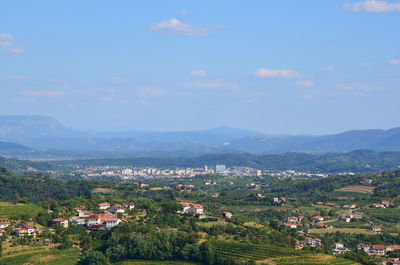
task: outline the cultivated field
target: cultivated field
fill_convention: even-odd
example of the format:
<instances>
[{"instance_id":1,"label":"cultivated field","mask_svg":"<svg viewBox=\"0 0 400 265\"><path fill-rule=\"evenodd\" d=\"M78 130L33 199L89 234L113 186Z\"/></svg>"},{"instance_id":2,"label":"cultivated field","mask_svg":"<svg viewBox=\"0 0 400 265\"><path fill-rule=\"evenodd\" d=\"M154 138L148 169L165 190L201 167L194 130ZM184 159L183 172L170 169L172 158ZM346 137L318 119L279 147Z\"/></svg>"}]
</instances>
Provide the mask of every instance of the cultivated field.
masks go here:
<instances>
[{"instance_id":1,"label":"cultivated field","mask_svg":"<svg viewBox=\"0 0 400 265\"><path fill-rule=\"evenodd\" d=\"M54 264L61 265L71 265L76 264L80 253L78 249L59 250L55 249L56 245L31 246L27 245L25 246L21 245L13 247L6 243L3 243L3 254L0 260L0 265L19 265L23 264L36 265L50 265Z\"/></svg>"},{"instance_id":2,"label":"cultivated field","mask_svg":"<svg viewBox=\"0 0 400 265\"><path fill-rule=\"evenodd\" d=\"M217 252L223 256L243 260L253 260L260 264L283 265L323 264L326 265L357 265L358 263L328 255L311 253L310 252L300 251L288 248L277 247L268 245L263 245L244 243L238 243L223 241L215 243Z\"/></svg>"},{"instance_id":3,"label":"cultivated field","mask_svg":"<svg viewBox=\"0 0 400 265\"><path fill-rule=\"evenodd\" d=\"M352 186L348 186L335 190L337 192L350 192L366 194L372 194L375 188L370 186L356 185L350 185Z\"/></svg>"},{"instance_id":4,"label":"cultivated field","mask_svg":"<svg viewBox=\"0 0 400 265\"><path fill-rule=\"evenodd\" d=\"M359 234L372 235L377 234L371 231L366 229L356 228L329 228L325 229L309 229L309 233L314 234L318 234L333 233L338 232L350 234Z\"/></svg>"}]
</instances>

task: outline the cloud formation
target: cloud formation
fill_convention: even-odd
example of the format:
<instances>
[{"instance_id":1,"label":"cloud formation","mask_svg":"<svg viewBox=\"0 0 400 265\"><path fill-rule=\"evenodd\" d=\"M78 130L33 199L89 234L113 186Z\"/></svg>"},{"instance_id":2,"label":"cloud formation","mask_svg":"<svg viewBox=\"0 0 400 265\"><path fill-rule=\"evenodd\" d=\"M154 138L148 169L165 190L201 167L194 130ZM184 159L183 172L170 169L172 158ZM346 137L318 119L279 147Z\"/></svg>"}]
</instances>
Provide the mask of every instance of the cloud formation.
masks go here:
<instances>
[{"instance_id":1,"label":"cloud formation","mask_svg":"<svg viewBox=\"0 0 400 265\"><path fill-rule=\"evenodd\" d=\"M307 87L315 87L315 82L308 80L302 80L295 83L298 84L296 85Z\"/></svg>"},{"instance_id":2,"label":"cloud formation","mask_svg":"<svg viewBox=\"0 0 400 265\"><path fill-rule=\"evenodd\" d=\"M13 76L9 76L5 77L5 79L12 80L26 80L30 78L31 77L25 76L21 76L11 75Z\"/></svg>"},{"instance_id":3,"label":"cloud formation","mask_svg":"<svg viewBox=\"0 0 400 265\"><path fill-rule=\"evenodd\" d=\"M194 70L190 72L190 75L197 76L207 76L207 72L203 70Z\"/></svg>"},{"instance_id":4,"label":"cloud formation","mask_svg":"<svg viewBox=\"0 0 400 265\"><path fill-rule=\"evenodd\" d=\"M4 51L8 53L12 53L17 54L24 53L25 51L24 49L18 46L14 43L15 38L13 35L6 33L0 33L0 50Z\"/></svg>"},{"instance_id":5,"label":"cloud formation","mask_svg":"<svg viewBox=\"0 0 400 265\"><path fill-rule=\"evenodd\" d=\"M400 65L400 60L391 60L390 59L389 64L394 65Z\"/></svg>"},{"instance_id":6,"label":"cloud formation","mask_svg":"<svg viewBox=\"0 0 400 265\"><path fill-rule=\"evenodd\" d=\"M28 90L23 92L24 96L28 97L32 97L36 98L45 97L52 98L61 97L65 94L61 91L52 90L46 91L40 91Z\"/></svg>"},{"instance_id":7,"label":"cloud formation","mask_svg":"<svg viewBox=\"0 0 400 265\"><path fill-rule=\"evenodd\" d=\"M256 75L255 76L267 78L285 78L289 79L293 78L297 78L301 77L301 74L300 73L296 71L283 69L281 70L273 70L262 68L252 74Z\"/></svg>"},{"instance_id":8,"label":"cloud formation","mask_svg":"<svg viewBox=\"0 0 400 265\"><path fill-rule=\"evenodd\" d=\"M171 18L171 19L164 21L160 22L150 26L150 29L154 31L163 32L169 34L175 35L192 36L205 36L209 35L212 31L212 28L204 26L196 26L188 24L186 24L175 18Z\"/></svg>"},{"instance_id":9,"label":"cloud formation","mask_svg":"<svg viewBox=\"0 0 400 265\"><path fill-rule=\"evenodd\" d=\"M396 12L400 12L400 2L395 3L391 3L386 1L382 1L371 0L367 1L351 3L348 3L343 6L345 11L354 12L367 12L375 13Z\"/></svg>"}]
</instances>

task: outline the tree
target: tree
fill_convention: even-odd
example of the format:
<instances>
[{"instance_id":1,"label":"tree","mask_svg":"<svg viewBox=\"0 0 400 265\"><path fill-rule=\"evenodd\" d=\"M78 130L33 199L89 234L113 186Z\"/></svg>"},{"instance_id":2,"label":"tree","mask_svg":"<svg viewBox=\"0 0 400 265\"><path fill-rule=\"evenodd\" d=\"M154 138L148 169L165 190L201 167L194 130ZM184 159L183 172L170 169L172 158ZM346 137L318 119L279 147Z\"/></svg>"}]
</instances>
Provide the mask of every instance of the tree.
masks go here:
<instances>
[{"instance_id":1,"label":"tree","mask_svg":"<svg viewBox=\"0 0 400 265\"><path fill-rule=\"evenodd\" d=\"M109 265L110 263L108 259L102 252L98 251L94 251L85 255L77 264L80 265Z\"/></svg>"}]
</instances>

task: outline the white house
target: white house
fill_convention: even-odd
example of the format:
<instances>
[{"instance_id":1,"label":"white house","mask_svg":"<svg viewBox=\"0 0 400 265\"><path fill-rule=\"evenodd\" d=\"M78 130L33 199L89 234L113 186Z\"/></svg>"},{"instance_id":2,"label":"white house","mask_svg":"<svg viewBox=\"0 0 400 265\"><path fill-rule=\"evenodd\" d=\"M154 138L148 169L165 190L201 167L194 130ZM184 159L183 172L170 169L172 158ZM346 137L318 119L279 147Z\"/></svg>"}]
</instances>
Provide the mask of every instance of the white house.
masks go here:
<instances>
[{"instance_id":1,"label":"white house","mask_svg":"<svg viewBox=\"0 0 400 265\"><path fill-rule=\"evenodd\" d=\"M105 202L97 204L98 209L102 210L106 210L106 209L110 208L110 204Z\"/></svg>"}]
</instances>

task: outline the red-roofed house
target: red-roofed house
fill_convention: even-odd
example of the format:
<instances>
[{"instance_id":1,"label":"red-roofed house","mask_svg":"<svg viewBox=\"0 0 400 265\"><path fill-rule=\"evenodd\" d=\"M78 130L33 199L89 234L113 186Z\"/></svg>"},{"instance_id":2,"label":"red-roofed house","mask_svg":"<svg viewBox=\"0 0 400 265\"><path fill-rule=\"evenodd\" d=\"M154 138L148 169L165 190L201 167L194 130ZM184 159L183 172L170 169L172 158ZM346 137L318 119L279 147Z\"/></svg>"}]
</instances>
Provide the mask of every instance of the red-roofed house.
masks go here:
<instances>
[{"instance_id":1,"label":"red-roofed house","mask_svg":"<svg viewBox=\"0 0 400 265\"><path fill-rule=\"evenodd\" d=\"M382 245L373 245L370 247L369 254L374 255L385 255L386 246Z\"/></svg>"},{"instance_id":2,"label":"red-roofed house","mask_svg":"<svg viewBox=\"0 0 400 265\"><path fill-rule=\"evenodd\" d=\"M312 219L314 222L320 222L324 221L324 217L320 216L313 216Z\"/></svg>"},{"instance_id":3,"label":"red-roofed house","mask_svg":"<svg viewBox=\"0 0 400 265\"><path fill-rule=\"evenodd\" d=\"M105 202L103 203L101 203L97 204L98 209L102 210L106 210L106 209L110 208L110 204Z\"/></svg>"},{"instance_id":4,"label":"red-roofed house","mask_svg":"<svg viewBox=\"0 0 400 265\"><path fill-rule=\"evenodd\" d=\"M11 222L0 222L0 229L3 229L11 225Z\"/></svg>"},{"instance_id":5,"label":"red-roofed house","mask_svg":"<svg viewBox=\"0 0 400 265\"><path fill-rule=\"evenodd\" d=\"M199 204L191 204L190 207L189 212L193 214L203 214L204 212L203 206Z\"/></svg>"},{"instance_id":6,"label":"red-roofed house","mask_svg":"<svg viewBox=\"0 0 400 265\"><path fill-rule=\"evenodd\" d=\"M0 229L0 236L3 236L6 232L4 229Z\"/></svg>"},{"instance_id":7,"label":"red-roofed house","mask_svg":"<svg viewBox=\"0 0 400 265\"><path fill-rule=\"evenodd\" d=\"M92 227L99 226L103 226L107 228L111 228L117 226L121 221L120 219L113 217L110 216L106 214L95 214L90 216L89 217L88 222L88 226Z\"/></svg>"},{"instance_id":8,"label":"red-roofed house","mask_svg":"<svg viewBox=\"0 0 400 265\"><path fill-rule=\"evenodd\" d=\"M68 220L66 220L62 218L56 218L51 221L52 225L59 225L64 228L68 228Z\"/></svg>"}]
</instances>

